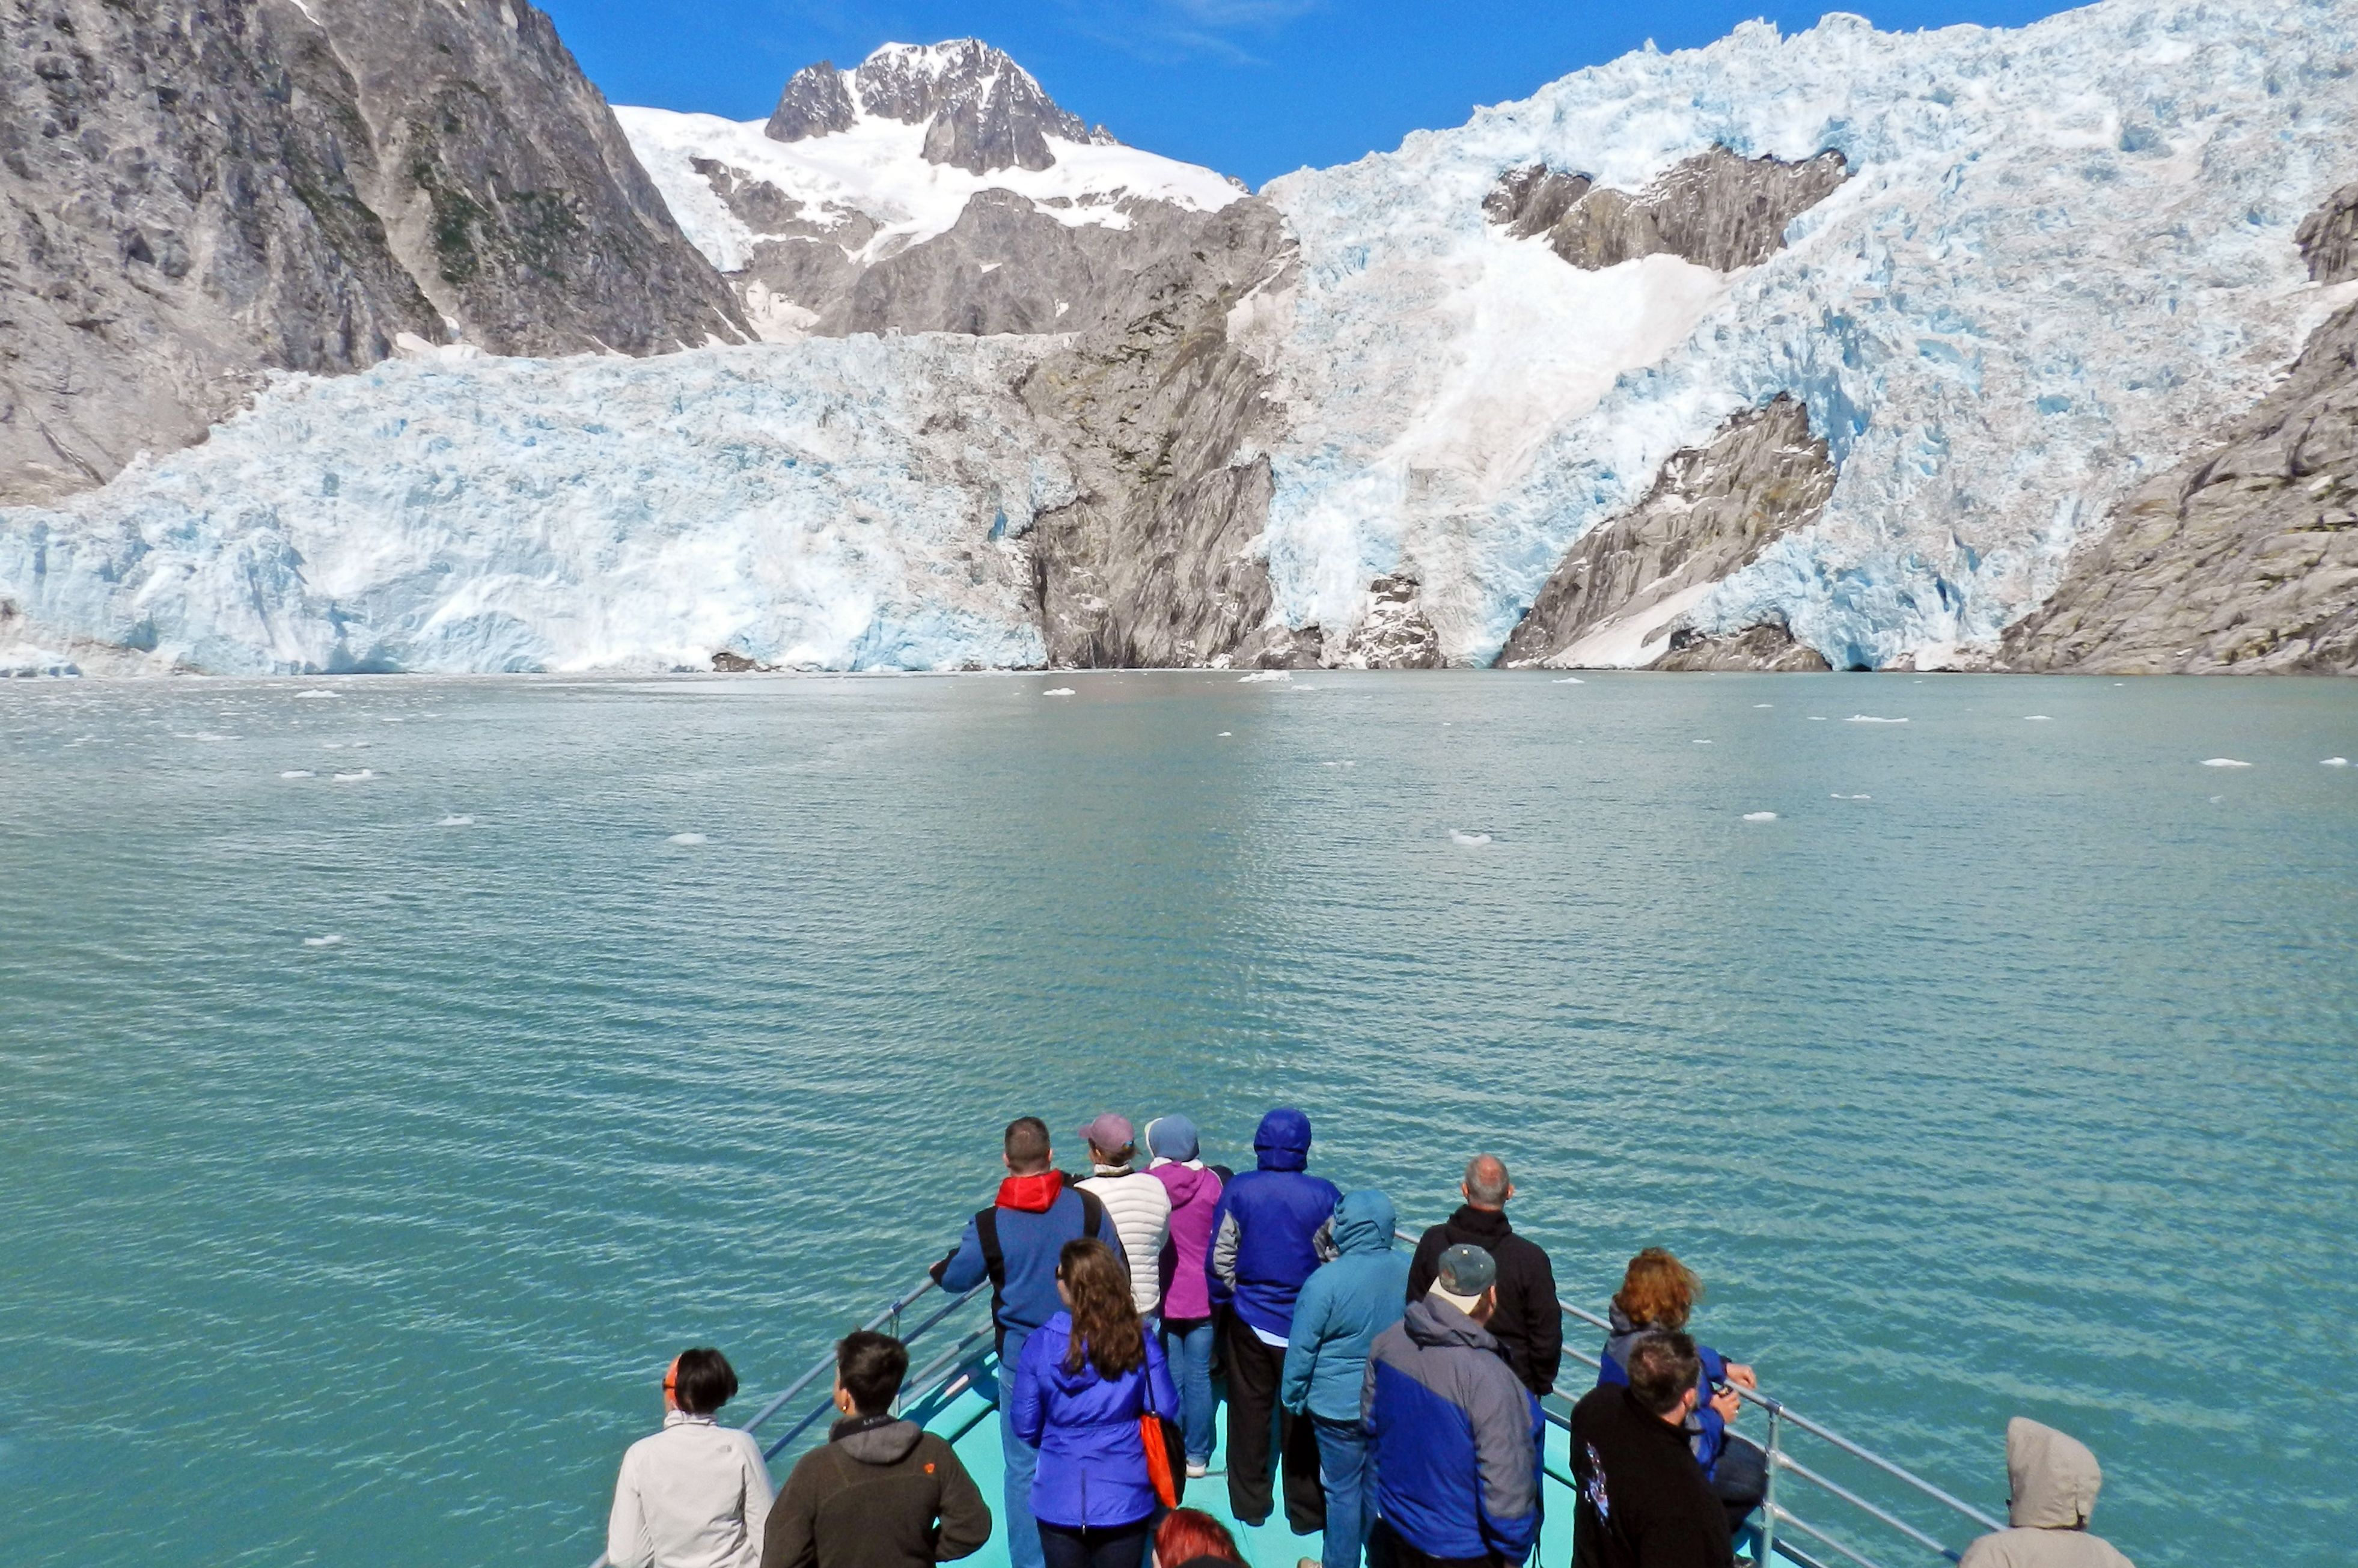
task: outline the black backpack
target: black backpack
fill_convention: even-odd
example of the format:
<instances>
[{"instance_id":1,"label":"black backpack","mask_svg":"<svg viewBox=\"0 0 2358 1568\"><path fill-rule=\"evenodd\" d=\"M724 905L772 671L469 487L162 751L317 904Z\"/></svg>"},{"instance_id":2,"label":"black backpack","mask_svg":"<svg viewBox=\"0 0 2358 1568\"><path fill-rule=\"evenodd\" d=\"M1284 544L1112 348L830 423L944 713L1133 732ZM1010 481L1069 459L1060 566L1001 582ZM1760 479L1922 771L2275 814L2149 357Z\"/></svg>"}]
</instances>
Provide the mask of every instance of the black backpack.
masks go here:
<instances>
[{"instance_id":1,"label":"black backpack","mask_svg":"<svg viewBox=\"0 0 2358 1568\"><path fill-rule=\"evenodd\" d=\"M992 1314L996 1330L995 1342L1002 1349L1005 1329L1000 1319L1005 1280L1005 1260L998 1232L996 1205L975 1214L974 1220L978 1241L992 1288ZM1073 1185L1070 1189L1081 1199L1083 1211L1082 1238L1098 1239L1106 1221L1102 1202L1094 1195Z\"/></svg>"}]
</instances>

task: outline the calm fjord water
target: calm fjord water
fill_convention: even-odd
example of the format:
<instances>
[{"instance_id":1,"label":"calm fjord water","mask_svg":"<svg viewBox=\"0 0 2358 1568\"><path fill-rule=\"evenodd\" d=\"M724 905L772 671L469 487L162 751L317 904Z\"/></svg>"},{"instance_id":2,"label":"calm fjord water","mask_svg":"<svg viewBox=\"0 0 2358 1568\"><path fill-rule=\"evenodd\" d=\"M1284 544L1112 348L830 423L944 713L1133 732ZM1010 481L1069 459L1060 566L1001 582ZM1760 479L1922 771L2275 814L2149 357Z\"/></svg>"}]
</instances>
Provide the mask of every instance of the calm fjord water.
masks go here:
<instances>
[{"instance_id":1,"label":"calm fjord water","mask_svg":"<svg viewBox=\"0 0 2358 1568\"><path fill-rule=\"evenodd\" d=\"M1271 1102L1309 1109L1323 1172L1437 1218L1469 1151L1503 1150L1522 1189L1513 1213L1592 1300L1639 1244L1672 1245L1710 1283L1701 1329L1799 1406L2001 1510L2003 1421L2028 1412L2088 1439L2109 1472L2099 1524L2141 1564L2348 1562L2353 1509L2344 1387L2358 1301L2358 683L1871 677L1437 676L1226 676L20 685L0 690L0 1510L12 1563L586 1563L596 1552L614 1460L654 1419L660 1366L684 1343L723 1345L757 1394L810 1360L852 1312L911 1280L990 1190L996 1130L1011 1114L1189 1111L1230 1161Z\"/></svg>"}]
</instances>

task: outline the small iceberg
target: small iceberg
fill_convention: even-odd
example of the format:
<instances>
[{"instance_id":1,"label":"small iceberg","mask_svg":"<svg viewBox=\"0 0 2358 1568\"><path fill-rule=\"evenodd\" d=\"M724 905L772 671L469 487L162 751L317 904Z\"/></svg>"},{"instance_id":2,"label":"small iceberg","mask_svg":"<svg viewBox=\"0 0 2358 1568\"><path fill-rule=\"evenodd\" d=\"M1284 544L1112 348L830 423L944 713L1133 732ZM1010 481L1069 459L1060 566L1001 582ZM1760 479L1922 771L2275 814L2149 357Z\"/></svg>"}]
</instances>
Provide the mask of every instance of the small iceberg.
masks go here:
<instances>
[{"instance_id":1,"label":"small iceberg","mask_svg":"<svg viewBox=\"0 0 2358 1568\"><path fill-rule=\"evenodd\" d=\"M1560 678L1551 684L1585 684L1583 679L1575 676Z\"/></svg>"},{"instance_id":2,"label":"small iceberg","mask_svg":"<svg viewBox=\"0 0 2358 1568\"><path fill-rule=\"evenodd\" d=\"M438 827L471 827L475 825L475 819L470 815L447 815L437 822Z\"/></svg>"},{"instance_id":3,"label":"small iceberg","mask_svg":"<svg viewBox=\"0 0 2358 1568\"><path fill-rule=\"evenodd\" d=\"M1845 721L1853 723L1877 724L1904 724L1909 721L1907 718L1891 718L1857 714L1854 714Z\"/></svg>"},{"instance_id":4,"label":"small iceberg","mask_svg":"<svg viewBox=\"0 0 2358 1568\"><path fill-rule=\"evenodd\" d=\"M2200 765L2212 768L2234 769L2249 768L2254 765L2246 762L2227 757L2216 757L2203 760Z\"/></svg>"},{"instance_id":5,"label":"small iceberg","mask_svg":"<svg viewBox=\"0 0 2358 1568\"><path fill-rule=\"evenodd\" d=\"M307 947L320 948L337 946L344 944L345 938L341 934L330 934L322 935L303 937L301 944Z\"/></svg>"},{"instance_id":6,"label":"small iceberg","mask_svg":"<svg viewBox=\"0 0 2358 1568\"><path fill-rule=\"evenodd\" d=\"M1742 820L1748 823L1757 823L1779 821L1779 815L1772 811L1757 811L1742 815Z\"/></svg>"},{"instance_id":7,"label":"small iceberg","mask_svg":"<svg viewBox=\"0 0 2358 1568\"><path fill-rule=\"evenodd\" d=\"M1248 684L1288 681L1292 678L1290 672L1280 670L1266 670L1240 676L1237 684Z\"/></svg>"},{"instance_id":8,"label":"small iceberg","mask_svg":"<svg viewBox=\"0 0 2358 1568\"><path fill-rule=\"evenodd\" d=\"M2052 722L2051 716L2040 714L2026 716L2025 721L2031 722Z\"/></svg>"},{"instance_id":9,"label":"small iceberg","mask_svg":"<svg viewBox=\"0 0 2358 1568\"><path fill-rule=\"evenodd\" d=\"M332 778L334 782L344 783L365 782L378 777L372 769L363 768L356 772L333 773Z\"/></svg>"},{"instance_id":10,"label":"small iceberg","mask_svg":"<svg viewBox=\"0 0 2358 1568\"><path fill-rule=\"evenodd\" d=\"M295 699L303 700L338 700L340 694L329 689L313 688L301 691L295 694Z\"/></svg>"},{"instance_id":11,"label":"small iceberg","mask_svg":"<svg viewBox=\"0 0 2358 1568\"><path fill-rule=\"evenodd\" d=\"M677 846L699 846L708 843L707 835L696 832L680 832L668 837L665 842Z\"/></svg>"},{"instance_id":12,"label":"small iceberg","mask_svg":"<svg viewBox=\"0 0 2358 1568\"><path fill-rule=\"evenodd\" d=\"M278 776L283 780L297 780L316 777L315 772L310 770L287 770L280 773Z\"/></svg>"},{"instance_id":13,"label":"small iceberg","mask_svg":"<svg viewBox=\"0 0 2358 1568\"><path fill-rule=\"evenodd\" d=\"M1768 709L1773 708L1774 704L1765 703L1759 703L1752 706L1757 709Z\"/></svg>"},{"instance_id":14,"label":"small iceberg","mask_svg":"<svg viewBox=\"0 0 2358 1568\"><path fill-rule=\"evenodd\" d=\"M1466 847L1481 847L1491 843L1491 837L1486 833L1470 833L1453 828L1450 833L1451 840L1455 844Z\"/></svg>"},{"instance_id":15,"label":"small iceberg","mask_svg":"<svg viewBox=\"0 0 2358 1568\"><path fill-rule=\"evenodd\" d=\"M1216 738L1231 738L1232 732L1227 731L1221 731L1217 734Z\"/></svg>"},{"instance_id":16,"label":"small iceberg","mask_svg":"<svg viewBox=\"0 0 2358 1568\"><path fill-rule=\"evenodd\" d=\"M1041 695L1045 697L1065 697L1076 695L1076 688L1066 687L1056 687L1044 691Z\"/></svg>"},{"instance_id":17,"label":"small iceberg","mask_svg":"<svg viewBox=\"0 0 2358 1568\"><path fill-rule=\"evenodd\" d=\"M2338 756L2322 759L2320 765L2329 767L2344 768L2351 765L2349 759Z\"/></svg>"}]
</instances>

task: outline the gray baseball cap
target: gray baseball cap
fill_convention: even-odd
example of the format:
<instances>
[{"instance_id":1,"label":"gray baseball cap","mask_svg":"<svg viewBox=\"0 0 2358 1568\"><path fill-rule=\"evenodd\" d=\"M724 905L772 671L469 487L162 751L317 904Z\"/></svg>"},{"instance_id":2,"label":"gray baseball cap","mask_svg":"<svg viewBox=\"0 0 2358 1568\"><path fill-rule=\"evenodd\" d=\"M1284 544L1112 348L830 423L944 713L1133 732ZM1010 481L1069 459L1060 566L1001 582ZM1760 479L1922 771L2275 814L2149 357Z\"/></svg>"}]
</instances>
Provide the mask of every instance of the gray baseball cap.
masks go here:
<instances>
[{"instance_id":1,"label":"gray baseball cap","mask_svg":"<svg viewBox=\"0 0 2358 1568\"><path fill-rule=\"evenodd\" d=\"M1447 1248L1439 1259L1437 1283L1449 1295L1466 1298L1478 1298L1496 1282L1498 1272L1495 1260L1489 1253L1477 1246L1461 1243Z\"/></svg>"}]
</instances>

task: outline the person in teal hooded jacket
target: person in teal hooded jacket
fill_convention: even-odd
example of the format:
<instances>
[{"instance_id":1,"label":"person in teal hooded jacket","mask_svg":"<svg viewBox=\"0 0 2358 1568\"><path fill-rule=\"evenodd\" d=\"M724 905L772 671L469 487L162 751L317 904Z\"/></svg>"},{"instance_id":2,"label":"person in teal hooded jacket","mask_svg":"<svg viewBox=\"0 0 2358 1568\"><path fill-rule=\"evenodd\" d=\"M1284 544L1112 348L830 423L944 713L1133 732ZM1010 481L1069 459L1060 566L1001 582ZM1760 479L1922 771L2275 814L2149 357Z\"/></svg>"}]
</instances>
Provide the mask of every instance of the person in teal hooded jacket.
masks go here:
<instances>
[{"instance_id":1,"label":"person in teal hooded jacket","mask_svg":"<svg viewBox=\"0 0 2358 1568\"><path fill-rule=\"evenodd\" d=\"M1373 1517L1367 1435L1361 1422L1361 1398L1368 1357L1375 1336L1402 1317L1411 1256L1394 1249L1396 1217L1392 1203L1381 1192L1365 1191L1345 1195L1335 1213L1332 1234L1340 1254L1316 1270L1303 1285L1296 1303L1284 1361L1281 1398L1288 1410L1310 1415L1317 1435L1321 1484L1327 1498L1322 1568L1359 1568Z\"/></svg>"}]
</instances>

